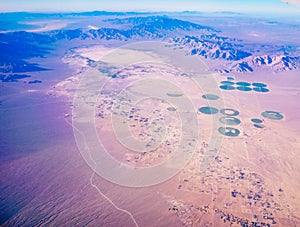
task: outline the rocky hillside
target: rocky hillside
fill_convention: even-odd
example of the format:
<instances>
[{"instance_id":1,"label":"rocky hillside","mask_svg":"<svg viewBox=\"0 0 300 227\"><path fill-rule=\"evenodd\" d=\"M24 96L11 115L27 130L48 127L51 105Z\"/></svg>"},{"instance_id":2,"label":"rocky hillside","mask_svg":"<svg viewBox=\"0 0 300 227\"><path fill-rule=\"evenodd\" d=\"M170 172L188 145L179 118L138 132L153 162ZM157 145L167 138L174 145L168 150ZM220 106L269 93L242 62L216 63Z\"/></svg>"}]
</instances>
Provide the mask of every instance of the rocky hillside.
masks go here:
<instances>
[{"instance_id":1,"label":"rocky hillside","mask_svg":"<svg viewBox=\"0 0 300 227\"><path fill-rule=\"evenodd\" d=\"M123 15L123 17L103 20L105 26L89 26L81 28L57 30L46 32L36 33L23 31L0 33L0 47L2 51L0 53L0 73L16 73L45 70L36 65L28 63L26 59L37 57L44 57L50 51L52 46L58 41L70 41L68 40L83 41L88 40L97 42L99 40L115 40L125 42L129 40L140 41L147 40L168 41L175 46L183 47L192 55L197 55L209 59L221 60L226 62L221 68L211 69L220 73L239 72L252 72L259 68L268 68L276 72L281 71L292 70L300 68L300 56L291 56L287 53L281 51L281 55L277 55L273 53L269 53L272 47L264 51L264 55L258 56L256 50L263 50L265 46L260 46L256 44L245 46L242 40L235 38L226 37L220 32L211 27L198 24L165 16L151 16ZM290 52L294 49L292 48L279 47L283 50Z\"/></svg>"},{"instance_id":2,"label":"rocky hillside","mask_svg":"<svg viewBox=\"0 0 300 227\"><path fill-rule=\"evenodd\" d=\"M300 69L300 56L294 57L293 57L286 55L264 55L262 56L255 56L249 57L243 60L244 61L240 61L233 63L226 64L226 66L222 69L217 69L217 71L221 73L238 72L252 72L257 69L270 69L275 72L289 71L290 70Z\"/></svg>"},{"instance_id":3,"label":"rocky hillside","mask_svg":"<svg viewBox=\"0 0 300 227\"><path fill-rule=\"evenodd\" d=\"M177 37L172 40L177 44L188 47L190 49L190 54L194 55L198 55L202 56L206 58L217 59L223 59L233 61L240 60L252 55L253 54L241 50L243 46L238 40L220 36L216 34L209 35L204 35L197 37L193 36Z\"/></svg>"}]
</instances>

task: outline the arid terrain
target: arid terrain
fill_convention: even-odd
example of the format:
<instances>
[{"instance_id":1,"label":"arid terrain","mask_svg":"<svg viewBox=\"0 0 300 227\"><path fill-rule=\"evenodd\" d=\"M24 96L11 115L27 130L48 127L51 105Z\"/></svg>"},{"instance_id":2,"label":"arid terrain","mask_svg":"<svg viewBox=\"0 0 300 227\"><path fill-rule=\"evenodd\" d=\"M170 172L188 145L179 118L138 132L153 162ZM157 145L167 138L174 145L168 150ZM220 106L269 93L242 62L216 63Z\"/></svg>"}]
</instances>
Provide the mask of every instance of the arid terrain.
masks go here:
<instances>
[{"instance_id":1,"label":"arid terrain","mask_svg":"<svg viewBox=\"0 0 300 227\"><path fill-rule=\"evenodd\" d=\"M300 175L299 171L300 133L300 77L300 42L295 38L300 32L300 25L260 18L256 26L249 20L219 15L214 21L211 17L188 15L99 15L67 15L62 23L55 17L48 19L55 23L47 23L39 18L26 21L26 32L17 30L0 32L0 45L8 50L17 50L10 58L1 56L0 109L1 184L0 221L2 226L66 225L113 226L300 226ZM105 149L104 155L117 164L115 169L98 157L98 150L94 150L95 137ZM151 169L154 165L159 167L155 174L141 175L137 172L130 180L124 170ZM284 39L276 29L270 26L279 26L287 32ZM239 30L240 37L233 37L241 23L245 26ZM31 54L22 54L22 48L31 48ZM171 162L173 157L181 159L182 165ZM20 38L26 44L18 48ZM96 133L92 135L89 130L90 124ZM275 35L267 39L268 31ZM245 32L248 25L252 32ZM224 21L222 27L217 21ZM233 26L232 19L237 25Z\"/></svg>"}]
</instances>

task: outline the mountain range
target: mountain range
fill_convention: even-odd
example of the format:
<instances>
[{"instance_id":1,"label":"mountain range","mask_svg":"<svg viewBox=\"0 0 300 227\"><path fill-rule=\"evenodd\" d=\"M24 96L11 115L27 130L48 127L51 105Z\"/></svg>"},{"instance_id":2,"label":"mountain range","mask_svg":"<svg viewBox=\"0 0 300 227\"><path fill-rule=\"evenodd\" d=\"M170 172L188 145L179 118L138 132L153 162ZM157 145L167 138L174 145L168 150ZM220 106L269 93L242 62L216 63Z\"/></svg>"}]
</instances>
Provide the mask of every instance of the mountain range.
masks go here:
<instances>
[{"instance_id":1,"label":"mountain range","mask_svg":"<svg viewBox=\"0 0 300 227\"><path fill-rule=\"evenodd\" d=\"M252 72L256 70L257 69L269 69L275 72L279 72L292 70L299 69L300 67L300 56L294 57L289 56L285 55L265 55L261 56L253 56L246 58L241 61L226 64L224 68L222 69L217 69L216 71L220 73L241 72Z\"/></svg>"},{"instance_id":2,"label":"mountain range","mask_svg":"<svg viewBox=\"0 0 300 227\"><path fill-rule=\"evenodd\" d=\"M44 57L50 52L52 47L57 41L72 40L118 40L124 42L131 40L135 41L146 40L156 40L167 41L177 46L183 47L192 55L198 55L207 59L225 60L225 63L222 68L212 69L221 73L238 72L252 72L261 67L267 67L277 72L280 71L292 70L300 68L300 56L289 56L288 54L278 55L272 53L259 56L245 47L242 40L222 35L222 32L209 26L203 26L199 24L166 16L142 16L132 15L128 18L128 14L122 15L117 15L106 13L104 14L112 16L123 16L120 18L108 18L103 20L105 27L97 27L89 26L82 28L57 30L38 33L20 31L0 33L0 73L18 73L45 70L37 65L29 63L27 59L35 57ZM83 16L88 16L101 14L101 12L90 12Z\"/></svg>"}]
</instances>

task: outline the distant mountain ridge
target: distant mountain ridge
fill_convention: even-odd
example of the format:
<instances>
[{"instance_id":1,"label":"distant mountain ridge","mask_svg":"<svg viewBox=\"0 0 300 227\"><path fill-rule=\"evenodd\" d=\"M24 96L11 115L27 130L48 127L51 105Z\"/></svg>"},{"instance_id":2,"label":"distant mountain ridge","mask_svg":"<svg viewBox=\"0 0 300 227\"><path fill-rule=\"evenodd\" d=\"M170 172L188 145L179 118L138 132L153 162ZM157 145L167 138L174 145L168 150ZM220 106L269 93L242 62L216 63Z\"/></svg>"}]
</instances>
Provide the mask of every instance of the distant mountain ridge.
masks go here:
<instances>
[{"instance_id":1,"label":"distant mountain ridge","mask_svg":"<svg viewBox=\"0 0 300 227\"><path fill-rule=\"evenodd\" d=\"M85 28L65 29L38 33L21 31L15 32L0 33L0 47L2 51L0 53L0 72L5 73L27 72L45 70L36 65L28 63L26 59L37 57L43 57L51 50L51 46L58 41L69 40L114 40L123 41L134 40L138 41L143 40L148 40L167 41L175 46L184 47L190 55L198 55L208 59L222 60L227 61L223 66L212 70L222 73L237 72L252 72L259 68L269 68L276 72L298 69L300 68L300 56L289 56L288 52L292 52L293 47L281 47L284 54L278 55L273 53L257 56L257 53L249 51L251 48L245 47L242 40L222 36L218 30L208 26L203 26L195 23L166 16L135 16L126 14L119 15L123 18L111 18L104 20L105 27L89 26ZM93 15L111 14L108 12L97 12L86 13L86 16ZM256 49L261 47L256 45Z\"/></svg>"},{"instance_id":2,"label":"distant mountain ridge","mask_svg":"<svg viewBox=\"0 0 300 227\"><path fill-rule=\"evenodd\" d=\"M216 32L217 31L213 28L208 26L204 26L191 22L177 19L168 17L169 16L149 16L145 17L135 17L110 19L104 20L107 22L111 22L112 24L116 24L123 25L125 24L129 25L133 25L132 29L137 29L133 26L140 25L137 28L142 27L143 29L147 27L153 29L151 30L158 29L162 29L168 31L172 31L177 29L186 30L184 31L195 30L206 30L214 32Z\"/></svg>"},{"instance_id":3,"label":"distant mountain ridge","mask_svg":"<svg viewBox=\"0 0 300 227\"><path fill-rule=\"evenodd\" d=\"M289 71L291 70L300 69L300 56L294 57L293 57L286 55L265 55L261 56L254 56L247 58L240 62L231 64L227 64L224 69L217 69L216 71L221 72L219 73L241 72L251 72L256 71L254 70L258 68L265 69L270 69L275 72Z\"/></svg>"},{"instance_id":4,"label":"distant mountain ridge","mask_svg":"<svg viewBox=\"0 0 300 227\"><path fill-rule=\"evenodd\" d=\"M230 39L225 37L218 36L215 34L210 35L203 35L199 37L191 36L186 36L181 38L179 37L173 39L174 43L189 47L191 49L190 54L193 55L198 55L202 56L206 58L217 59L223 59L233 61L239 60L248 57L253 54L240 50L243 45L237 43L238 40L234 39Z\"/></svg>"},{"instance_id":5,"label":"distant mountain ridge","mask_svg":"<svg viewBox=\"0 0 300 227\"><path fill-rule=\"evenodd\" d=\"M119 19L114 19L106 20L114 24L127 24L132 26L122 29L104 27L97 29L88 29L84 28L72 29L57 30L46 32L37 33L21 31L2 33L0 33L0 46L2 51L0 53L0 72L6 73L25 72L44 70L36 65L32 65L26 62L25 59L36 57L42 57L49 52L49 47L57 41L64 40L84 40L88 39L95 40L113 40L126 41L130 39L145 40L161 39L166 38L170 32L199 30L212 31L216 31L212 28L203 26L190 22L176 19L165 16L146 16L144 17L131 17ZM85 13L88 15L98 15L109 14L114 15L118 13L96 12ZM17 13L17 15L30 15L27 13ZM40 14L33 14L39 18ZM121 16L128 15L128 13L124 14Z\"/></svg>"},{"instance_id":6,"label":"distant mountain ridge","mask_svg":"<svg viewBox=\"0 0 300 227\"><path fill-rule=\"evenodd\" d=\"M125 41L129 39L138 39L142 38L151 39L157 39L166 38L170 32L183 31L190 31L203 30L212 32L216 32L216 30L210 27L201 25L186 21L176 19L165 16L149 16L145 17L133 17L117 19L108 19L104 21L113 24L122 25L126 25L124 29L111 28L107 27L96 29L92 29L86 30L82 29L68 30L64 30L51 32L51 35L59 39L77 39L75 38L84 39L102 39L111 40L113 39L118 40Z\"/></svg>"}]
</instances>

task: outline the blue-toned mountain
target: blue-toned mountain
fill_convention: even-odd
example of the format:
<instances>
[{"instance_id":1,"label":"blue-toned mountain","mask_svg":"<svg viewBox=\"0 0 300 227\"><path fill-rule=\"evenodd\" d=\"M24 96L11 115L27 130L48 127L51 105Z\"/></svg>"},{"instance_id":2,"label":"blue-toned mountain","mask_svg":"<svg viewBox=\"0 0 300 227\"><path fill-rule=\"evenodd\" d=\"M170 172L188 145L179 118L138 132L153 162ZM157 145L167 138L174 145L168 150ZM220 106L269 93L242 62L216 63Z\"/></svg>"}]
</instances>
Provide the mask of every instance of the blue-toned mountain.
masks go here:
<instances>
[{"instance_id":1,"label":"blue-toned mountain","mask_svg":"<svg viewBox=\"0 0 300 227\"><path fill-rule=\"evenodd\" d=\"M71 40L78 45L83 45L87 39L92 44L97 44L101 41L112 40L120 41L120 45L129 41L140 41L149 40L166 41L178 47L185 48L190 55L197 55L209 59L223 60L228 61L222 69L212 69L223 73L234 72L251 72L255 70L259 67L268 67L275 71L279 71L292 70L300 68L300 57L289 55L294 51L296 47L272 46L267 47L254 44L252 49L240 39L230 37L226 36L219 31L209 26L205 26L188 21L166 16L139 16L128 13L120 15L106 12L100 12L99 11L79 15L86 17L100 16L117 17L117 18L103 18L99 26L87 26L75 28L67 28L59 30L55 30L43 32L30 32L20 31L0 33L0 72L8 74L21 73L44 70L46 69L34 64L28 62L27 59L38 57L43 58L54 49L57 42L67 42ZM273 49L277 49L283 53L280 55L268 52ZM259 55L256 49L262 50L266 48L266 53ZM41 17L44 15L38 14L34 16ZM20 14L28 16L27 13Z\"/></svg>"}]
</instances>

